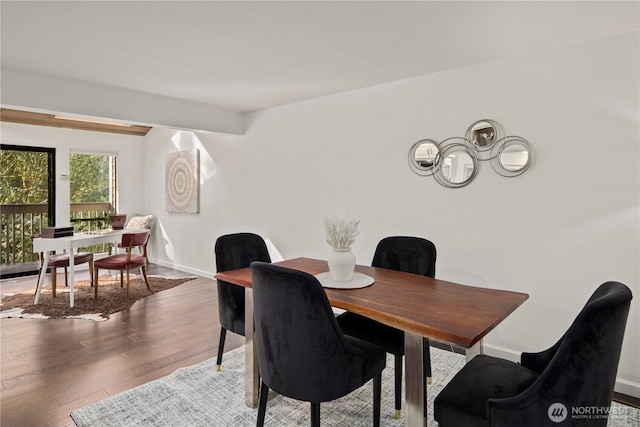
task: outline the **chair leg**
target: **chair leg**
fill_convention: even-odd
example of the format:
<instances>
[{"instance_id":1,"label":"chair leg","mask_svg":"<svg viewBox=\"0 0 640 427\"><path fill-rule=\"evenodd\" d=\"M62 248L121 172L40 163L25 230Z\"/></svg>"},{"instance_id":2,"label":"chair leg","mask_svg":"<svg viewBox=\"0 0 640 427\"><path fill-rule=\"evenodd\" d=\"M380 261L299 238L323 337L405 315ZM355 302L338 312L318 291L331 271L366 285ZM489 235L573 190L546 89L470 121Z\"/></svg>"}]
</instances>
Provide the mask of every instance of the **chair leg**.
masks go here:
<instances>
[{"instance_id":1,"label":"chair leg","mask_svg":"<svg viewBox=\"0 0 640 427\"><path fill-rule=\"evenodd\" d=\"M424 397L423 402L424 417L427 418L428 417L427 396L427 385L432 383L431 359L430 356L429 340L423 337L423 377L422 381L423 397Z\"/></svg>"},{"instance_id":2,"label":"chair leg","mask_svg":"<svg viewBox=\"0 0 640 427\"><path fill-rule=\"evenodd\" d=\"M52 291L52 295L54 299L56 296L57 276L57 269L54 267L52 267L51 270L51 275Z\"/></svg>"},{"instance_id":3,"label":"chair leg","mask_svg":"<svg viewBox=\"0 0 640 427\"><path fill-rule=\"evenodd\" d=\"M94 262L93 258L91 258L88 263L89 267L90 279L92 288L94 285Z\"/></svg>"},{"instance_id":4,"label":"chair leg","mask_svg":"<svg viewBox=\"0 0 640 427\"><path fill-rule=\"evenodd\" d=\"M127 269L126 272L126 276L127 294L127 298L129 298L130 292L129 293L130 287L130 278L129 269ZM123 274L121 270L121 275Z\"/></svg>"},{"instance_id":5,"label":"chair leg","mask_svg":"<svg viewBox=\"0 0 640 427\"><path fill-rule=\"evenodd\" d=\"M320 402L311 402L311 427L320 427Z\"/></svg>"},{"instance_id":6,"label":"chair leg","mask_svg":"<svg viewBox=\"0 0 640 427\"><path fill-rule=\"evenodd\" d=\"M145 266L142 266L141 269L144 281L146 285L147 289L151 291L151 289L149 285L148 278Z\"/></svg>"},{"instance_id":7,"label":"chair leg","mask_svg":"<svg viewBox=\"0 0 640 427\"><path fill-rule=\"evenodd\" d=\"M423 338L423 371L427 378L427 384L432 384L432 373L430 353L430 346L428 338Z\"/></svg>"},{"instance_id":8,"label":"chair leg","mask_svg":"<svg viewBox=\"0 0 640 427\"><path fill-rule=\"evenodd\" d=\"M373 423L374 427L380 427L381 402L382 375L381 371L380 373L373 378L373 400L374 398L373 407Z\"/></svg>"},{"instance_id":9,"label":"chair leg","mask_svg":"<svg viewBox=\"0 0 640 427\"><path fill-rule=\"evenodd\" d=\"M94 286L94 298L97 299L98 295L98 271L99 269L98 268L94 268L93 274L94 274L93 282Z\"/></svg>"},{"instance_id":10,"label":"chair leg","mask_svg":"<svg viewBox=\"0 0 640 427\"><path fill-rule=\"evenodd\" d=\"M395 415L396 419L401 419L401 413L402 392L403 362L403 355L394 355L395 365L394 369L395 371Z\"/></svg>"},{"instance_id":11,"label":"chair leg","mask_svg":"<svg viewBox=\"0 0 640 427\"><path fill-rule=\"evenodd\" d=\"M221 328L218 351L217 358L216 367L216 371L220 371L223 354L226 335L226 329L222 327Z\"/></svg>"},{"instance_id":12,"label":"chair leg","mask_svg":"<svg viewBox=\"0 0 640 427\"><path fill-rule=\"evenodd\" d=\"M68 271L67 267L64 267L65 281L65 286L68 287Z\"/></svg>"},{"instance_id":13,"label":"chair leg","mask_svg":"<svg viewBox=\"0 0 640 427\"><path fill-rule=\"evenodd\" d=\"M266 406L268 398L269 388L264 382L261 382L259 397L259 405L257 421L256 426L259 427L263 427L266 410Z\"/></svg>"}]
</instances>

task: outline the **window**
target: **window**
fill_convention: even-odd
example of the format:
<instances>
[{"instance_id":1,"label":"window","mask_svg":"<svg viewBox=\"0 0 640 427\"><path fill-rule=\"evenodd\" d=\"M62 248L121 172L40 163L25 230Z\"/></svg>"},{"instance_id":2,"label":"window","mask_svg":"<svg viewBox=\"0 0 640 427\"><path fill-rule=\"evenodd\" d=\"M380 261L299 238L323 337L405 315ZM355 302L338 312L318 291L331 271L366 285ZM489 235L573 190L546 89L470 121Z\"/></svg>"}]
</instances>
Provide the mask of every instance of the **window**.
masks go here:
<instances>
[{"instance_id":1,"label":"window","mask_svg":"<svg viewBox=\"0 0 640 427\"><path fill-rule=\"evenodd\" d=\"M33 253L31 237L40 233L41 228L55 224L55 149L51 148L20 146L1 144L0 149L0 221L1 227L0 260L2 265L0 279L38 272L37 255Z\"/></svg>"},{"instance_id":2,"label":"window","mask_svg":"<svg viewBox=\"0 0 640 427\"><path fill-rule=\"evenodd\" d=\"M77 232L98 230L108 228L109 224L108 214L116 212L117 205L116 200L116 156L109 154L79 153L70 153L70 185L71 221Z\"/></svg>"}]
</instances>

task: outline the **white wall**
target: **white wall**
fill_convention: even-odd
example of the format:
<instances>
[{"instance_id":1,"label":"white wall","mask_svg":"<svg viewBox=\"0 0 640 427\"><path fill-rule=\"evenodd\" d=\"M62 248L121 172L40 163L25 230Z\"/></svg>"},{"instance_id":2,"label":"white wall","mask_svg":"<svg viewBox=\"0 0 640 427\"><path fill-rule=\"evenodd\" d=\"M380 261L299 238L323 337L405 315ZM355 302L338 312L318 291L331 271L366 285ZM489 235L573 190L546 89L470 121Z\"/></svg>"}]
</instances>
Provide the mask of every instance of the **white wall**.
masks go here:
<instances>
[{"instance_id":1,"label":"white wall","mask_svg":"<svg viewBox=\"0 0 640 427\"><path fill-rule=\"evenodd\" d=\"M69 174L69 156L71 152L105 153L117 156L117 178L119 185L118 197L119 207L119 212L142 212L145 206L144 199L145 194L144 141L142 137L37 126L23 125L6 122L0 122L0 139L3 144L23 145L41 147L56 147L56 216L57 226L69 225L70 211L70 179L61 179L60 175Z\"/></svg>"},{"instance_id":2,"label":"white wall","mask_svg":"<svg viewBox=\"0 0 640 427\"><path fill-rule=\"evenodd\" d=\"M639 285L640 234L639 123L639 38L637 33L500 62L469 67L271 109L247 117L248 130L243 137L154 129L146 138L147 210L159 216L152 252L156 262L211 276L215 271L213 245L219 234L250 230L271 239L286 258L301 256L325 258L330 250L324 242L322 222L325 214L347 213L360 219L362 232L353 248L360 263L369 264L377 241L386 235L418 235L432 240L438 248L436 278L473 285L527 292L531 298L486 338L487 352L508 355L525 350L540 350L555 343L596 287L607 280L618 280L630 286L635 294L620 363L617 391L640 396ZM535 151L534 167L520 178L502 178L484 162L475 181L461 189L444 189L431 178L414 175L407 165L407 152L414 142L425 137L440 141L451 136L463 136L470 123L485 118L496 120L510 133L528 139ZM197 214L166 214L164 198L164 163L168 152L190 148L201 149L201 212Z\"/></svg>"}]
</instances>

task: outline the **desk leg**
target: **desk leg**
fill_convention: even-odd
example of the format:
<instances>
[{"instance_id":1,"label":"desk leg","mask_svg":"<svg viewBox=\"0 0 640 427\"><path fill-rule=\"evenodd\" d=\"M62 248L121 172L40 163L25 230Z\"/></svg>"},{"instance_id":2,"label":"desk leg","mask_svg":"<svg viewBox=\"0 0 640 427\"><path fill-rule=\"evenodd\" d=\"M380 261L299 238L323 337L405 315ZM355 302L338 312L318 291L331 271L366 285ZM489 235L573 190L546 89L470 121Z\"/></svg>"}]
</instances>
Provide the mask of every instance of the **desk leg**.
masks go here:
<instances>
[{"instance_id":1,"label":"desk leg","mask_svg":"<svg viewBox=\"0 0 640 427\"><path fill-rule=\"evenodd\" d=\"M73 308L74 306L74 294L75 272L75 258L73 246L70 249L69 261L69 265L70 269L69 275L70 307Z\"/></svg>"},{"instance_id":2,"label":"desk leg","mask_svg":"<svg viewBox=\"0 0 640 427\"><path fill-rule=\"evenodd\" d=\"M476 356L480 354L483 354L483 341L481 340L474 345L468 349L466 349L466 361L467 363Z\"/></svg>"},{"instance_id":3,"label":"desk leg","mask_svg":"<svg viewBox=\"0 0 640 427\"><path fill-rule=\"evenodd\" d=\"M253 300L252 289L246 287L245 292L245 402L247 406L254 408L258 407L258 396L259 382L258 363L257 346L255 340L254 333Z\"/></svg>"},{"instance_id":4,"label":"desk leg","mask_svg":"<svg viewBox=\"0 0 640 427\"><path fill-rule=\"evenodd\" d=\"M39 276L34 303L36 306L39 302L40 296L44 281L49 260L50 254L48 251L44 251L44 257L42 262L41 273Z\"/></svg>"},{"instance_id":5,"label":"desk leg","mask_svg":"<svg viewBox=\"0 0 640 427\"><path fill-rule=\"evenodd\" d=\"M405 401L406 413L405 425L408 427L416 427L414 426L426 427L427 423L424 406L426 389L425 385L426 383L425 374L423 371L423 348L422 337L405 332L405 389L406 397Z\"/></svg>"}]
</instances>

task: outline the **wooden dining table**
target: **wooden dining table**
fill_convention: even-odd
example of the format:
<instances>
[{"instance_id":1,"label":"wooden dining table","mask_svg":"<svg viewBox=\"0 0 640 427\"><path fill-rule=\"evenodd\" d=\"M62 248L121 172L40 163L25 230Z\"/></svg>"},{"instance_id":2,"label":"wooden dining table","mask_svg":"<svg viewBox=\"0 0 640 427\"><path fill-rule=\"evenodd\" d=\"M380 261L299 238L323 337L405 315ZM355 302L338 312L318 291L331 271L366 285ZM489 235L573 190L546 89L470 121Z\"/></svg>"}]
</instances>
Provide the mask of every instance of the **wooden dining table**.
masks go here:
<instances>
[{"instance_id":1,"label":"wooden dining table","mask_svg":"<svg viewBox=\"0 0 640 427\"><path fill-rule=\"evenodd\" d=\"M355 271L370 276L375 280L372 285L358 289L342 289L324 288L332 306L359 314L404 331L405 335L405 390L406 426L426 426L424 406L426 390L423 385L422 337L466 349L467 360L482 352L482 339L529 297L526 293L469 286L419 275L376 267L356 265ZM258 403L258 374L257 351L252 333L245 333L245 401L248 406L256 407ZM253 331L253 305L251 268L245 268L217 273L214 277L219 280L245 287L245 331ZM317 275L328 271L327 261L307 258L296 258L275 263L281 266Z\"/></svg>"}]
</instances>

